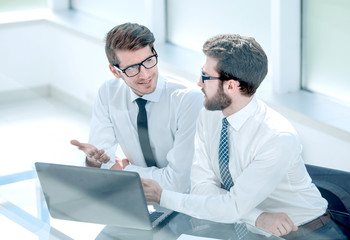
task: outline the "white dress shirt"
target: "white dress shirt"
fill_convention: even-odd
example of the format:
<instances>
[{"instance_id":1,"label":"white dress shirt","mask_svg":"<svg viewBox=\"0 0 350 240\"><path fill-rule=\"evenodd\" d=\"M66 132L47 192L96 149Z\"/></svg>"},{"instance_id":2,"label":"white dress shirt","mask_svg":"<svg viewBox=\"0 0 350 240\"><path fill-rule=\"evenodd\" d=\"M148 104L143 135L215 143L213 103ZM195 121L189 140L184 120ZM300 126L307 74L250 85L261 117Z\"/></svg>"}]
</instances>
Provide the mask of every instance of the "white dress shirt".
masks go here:
<instances>
[{"instance_id":1,"label":"white dress shirt","mask_svg":"<svg viewBox=\"0 0 350 240\"><path fill-rule=\"evenodd\" d=\"M138 172L142 178L146 178L153 179L159 183L162 188L182 192L188 190L190 181L189 176L193 158L194 146L194 138L196 121L203 104L203 95L195 85L189 82L172 79L159 76L157 82L156 90L150 94L143 95L143 98L147 100L146 108L148 120L148 128L151 148L156 159L157 167L147 167L140 145L137 130L137 124L138 106L135 101L138 97L125 83L122 79L115 79L105 82L100 88L94 109L90 132L89 143L94 145L99 149L104 149L106 154L110 156L110 160L107 164L103 164L101 168L110 168L115 162L116 149L119 144L125 156L131 164L126 167L125 170Z\"/></svg>"},{"instance_id":2,"label":"white dress shirt","mask_svg":"<svg viewBox=\"0 0 350 240\"><path fill-rule=\"evenodd\" d=\"M323 199L307 172L301 156L302 147L292 126L285 118L254 97L249 104L238 112L228 117L229 145L229 168L234 184L229 192L221 188L221 179L218 161L218 153L222 119L224 116L221 111L208 111L203 109L198 119L196 137L196 146L194 160L191 172L191 194L180 194L164 190L161 199L161 205L189 215L214 221L230 223L242 220L254 225L257 217L263 212L286 212L293 222L297 226L316 218L324 213L327 207L327 201Z\"/></svg>"}]
</instances>

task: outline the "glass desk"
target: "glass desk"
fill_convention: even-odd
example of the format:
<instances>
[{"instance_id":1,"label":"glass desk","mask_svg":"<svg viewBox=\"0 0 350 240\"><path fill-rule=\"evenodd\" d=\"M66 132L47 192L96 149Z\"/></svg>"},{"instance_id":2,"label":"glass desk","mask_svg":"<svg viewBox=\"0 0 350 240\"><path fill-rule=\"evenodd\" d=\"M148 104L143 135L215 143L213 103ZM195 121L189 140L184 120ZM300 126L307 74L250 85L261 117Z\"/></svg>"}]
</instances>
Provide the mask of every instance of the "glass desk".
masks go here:
<instances>
[{"instance_id":1,"label":"glass desk","mask_svg":"<svg viewBox=\"0 0 350 240\"><path fill-rule=\"evenodd\" d=\"M180 239L191 239L186 237L194 236L218 239L282 239L248 224L241 224L248 229L248 233L243 237L235 231L234 224L222 224L198 219L179 213L174 213L157 227L149 231L145 230L129 229L103 225L62 220L51 218L42 195L39 183L34 170L5 176L0 176L0 222L1 226L0 239L82 239L87 240L92 239L101 240L124 239L142 239L146 240L157 239L163 240Z\"/></svg>"}]
</instances>

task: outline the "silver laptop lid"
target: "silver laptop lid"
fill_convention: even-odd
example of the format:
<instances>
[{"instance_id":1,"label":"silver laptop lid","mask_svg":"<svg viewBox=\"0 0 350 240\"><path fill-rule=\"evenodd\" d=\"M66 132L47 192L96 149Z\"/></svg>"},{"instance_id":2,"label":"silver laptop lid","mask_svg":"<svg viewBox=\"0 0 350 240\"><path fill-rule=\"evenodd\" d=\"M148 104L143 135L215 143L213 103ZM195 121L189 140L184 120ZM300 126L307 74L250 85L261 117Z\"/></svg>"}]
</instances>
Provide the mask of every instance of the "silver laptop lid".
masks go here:
<instances>
[{"instance_id":1,"label":"silver laptop lid","mask_svg":"<svg viewBox=\"0 0 350 240\"><path fill-rule=\"evenodd\" d=\"M84 167L43 163L36 162L35 166L50 214L53 218L102 224L141 229L150 229L152 228L146 202L141 183L138 173L123 171Z\"/></svg>"}]
</instances>

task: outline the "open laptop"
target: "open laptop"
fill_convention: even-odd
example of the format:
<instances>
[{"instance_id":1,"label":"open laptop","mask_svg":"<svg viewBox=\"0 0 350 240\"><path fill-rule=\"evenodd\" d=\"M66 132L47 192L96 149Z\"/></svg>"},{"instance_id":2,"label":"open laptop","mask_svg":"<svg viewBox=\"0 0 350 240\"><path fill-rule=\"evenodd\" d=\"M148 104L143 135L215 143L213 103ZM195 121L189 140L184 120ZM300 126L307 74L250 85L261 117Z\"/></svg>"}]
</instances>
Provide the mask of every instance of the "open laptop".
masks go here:
<instances>
[{"instance_id":1,"label":"open laptop","mask_svg":"<svg viewBox=\"0 0 350 240\"><path fill-rule=\"evenodd\" d=\"M53 218L118 226L123 227L149 230L157 225L173 212L156 204L147 205L142 186L139 174L135 172L113 170L65 165L37 162L35 166L41 186L50 214Z\"/></svg>"}]
</instances>

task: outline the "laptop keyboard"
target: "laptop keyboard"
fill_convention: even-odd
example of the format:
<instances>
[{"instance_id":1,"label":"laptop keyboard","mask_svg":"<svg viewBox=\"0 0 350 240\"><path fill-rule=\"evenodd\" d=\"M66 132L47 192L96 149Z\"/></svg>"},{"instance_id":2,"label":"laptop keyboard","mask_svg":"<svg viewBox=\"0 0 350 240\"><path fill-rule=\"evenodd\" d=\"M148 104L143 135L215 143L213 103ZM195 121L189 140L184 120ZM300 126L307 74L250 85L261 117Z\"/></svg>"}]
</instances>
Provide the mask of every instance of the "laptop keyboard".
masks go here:
<instances>
[{"instance_id":1,"label":"laptop keyboard","mask_svg":"<svg viewBox=\"0 0 350 240\"><path fill-rule=\"evenodd\" d=\"M153 222L158 219L162 214L163 216L163 212L155 212L157 211L150 213L150 218L152 223Z\"/></svg>"}]
</instances>

